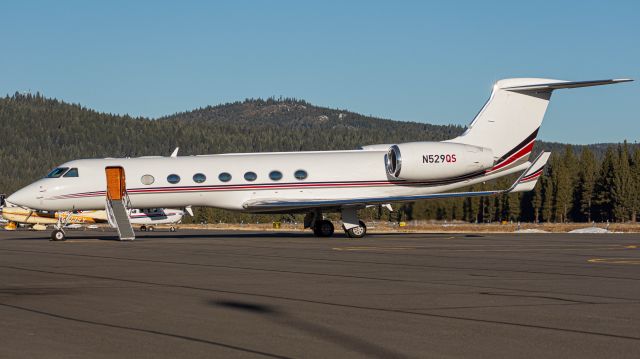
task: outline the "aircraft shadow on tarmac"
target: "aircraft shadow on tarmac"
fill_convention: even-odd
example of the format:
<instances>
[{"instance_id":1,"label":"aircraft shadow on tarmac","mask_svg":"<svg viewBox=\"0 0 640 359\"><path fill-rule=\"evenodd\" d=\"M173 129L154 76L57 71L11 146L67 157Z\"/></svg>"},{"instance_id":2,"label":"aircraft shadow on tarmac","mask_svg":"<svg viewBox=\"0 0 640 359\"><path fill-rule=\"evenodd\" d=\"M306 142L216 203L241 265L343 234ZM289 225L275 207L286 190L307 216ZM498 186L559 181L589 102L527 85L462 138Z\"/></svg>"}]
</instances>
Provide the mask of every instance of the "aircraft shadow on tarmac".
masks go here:
<instances>
[{"instance_id":1,"label":"aircraft shadow on tarmac","mask_svg":"<svg viewBox=\"0 0 640 359\"><path fill-rule=\"evenodd\" d=\"M215 307L225 309L250 313L258 315L269 320L278 325L292 328L296 330L332 343L341 347L347 350L359 352L367 357L392 358L397 358L406 357L404 355L370 342L325 326L303 320L293 315L282 311L272 306L241 301L227 300L209 300L208 304Z\"/></svg>"}]
</instances>

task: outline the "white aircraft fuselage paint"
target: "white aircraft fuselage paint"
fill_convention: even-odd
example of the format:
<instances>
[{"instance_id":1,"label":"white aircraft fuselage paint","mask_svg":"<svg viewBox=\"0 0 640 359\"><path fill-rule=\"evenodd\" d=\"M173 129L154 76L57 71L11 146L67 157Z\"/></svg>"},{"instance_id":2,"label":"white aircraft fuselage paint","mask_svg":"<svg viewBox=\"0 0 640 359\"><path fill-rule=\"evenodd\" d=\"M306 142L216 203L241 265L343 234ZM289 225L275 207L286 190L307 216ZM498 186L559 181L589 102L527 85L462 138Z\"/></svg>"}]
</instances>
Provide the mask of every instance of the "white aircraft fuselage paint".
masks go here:
<instances>
[{"instance_id":1,"label":"white aircraft fuselage paint","mask_svg":"<svg viewBox=\"0 0 640 359\"><path fill-rule=\"evenodd\" d=\"M133 208L208 206L234 210L243 210L242 204L249 200L260 199L339 199L411 195L437 193L488 180L499 176L487 176L444 185L422 184L418 182L400 181L388 176L385 165L386 151L353 150L355 151L340 151L235 154L171 157L73 160L58 167L78 168L79 177L43 178L22 189L26 193L40 193L35 197L20 199L21 205L44 210L76 210L105 209L106 166L121 166L125 170L127 191ZM140 181L143 175L151 175L156 180L150 185L145 185ZM500 176L524 170L528 163L509 170L501 172ZM283 178L277 181L269 179L269 173L276 170L283 174ZM180 183L170 184L166 178L172 174L180 175ZM244 174L250 171L258 174L255 181L245 181ZM294 172L304 170L309 175L303 180L295 179ZM192 177L199 172L207 177L203 183L196 183ZM220 181L218 175L224 172L231 174L233 178L227 182Z\"/></svg>"}]
</instances>

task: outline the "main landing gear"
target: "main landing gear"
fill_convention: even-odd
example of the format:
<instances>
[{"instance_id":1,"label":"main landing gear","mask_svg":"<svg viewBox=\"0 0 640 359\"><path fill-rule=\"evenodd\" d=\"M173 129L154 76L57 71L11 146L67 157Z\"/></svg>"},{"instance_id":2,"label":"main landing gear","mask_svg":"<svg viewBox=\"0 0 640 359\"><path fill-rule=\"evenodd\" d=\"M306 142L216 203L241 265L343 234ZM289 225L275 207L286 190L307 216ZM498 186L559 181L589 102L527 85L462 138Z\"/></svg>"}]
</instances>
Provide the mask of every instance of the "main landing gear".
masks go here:
<instances>
[{"instance_id":1,"label":"main landing gear","mask_svg":"<svg viewBox=\"0 0 640 359\"><path fill-rule=\"evenodd\" d=\"M365 223L357 218L357 213L355 208L344 208L342 211L342 220L343 224L342 227L346 234L350 238L362 238L366 235L367 229ZM322 214L319 210L317 211L311 212L305 216L304 223L304 228L311 228L315 236L320 237L331 237L334 233L334 226L332 222L323 218Z\"/></svg>"},{"instance_id":2,"label":"main landing gear","mask_svg":"<svg viewBox=\"0 0 640 359\"><path fill-rule=\"evenodd\" d=\"M351 228L347 230L343 224L343 228L348 236L351 238L362 238L366 235L367 229L365 224L363 221L359 220L359 225Z\"/></svg>"},{"instance_id":3,"label":"main landing gear","mask_svg":"<svg viewBox=\"0 0 640 359\"><path fill-rule=\"evenodd\" d=\"M324 220L322 220L318 221L314 224L313 229L314 234L318 237L331 237L334 233L334 226L331 221L322 219Z\"/></svg>"}]
</instances>

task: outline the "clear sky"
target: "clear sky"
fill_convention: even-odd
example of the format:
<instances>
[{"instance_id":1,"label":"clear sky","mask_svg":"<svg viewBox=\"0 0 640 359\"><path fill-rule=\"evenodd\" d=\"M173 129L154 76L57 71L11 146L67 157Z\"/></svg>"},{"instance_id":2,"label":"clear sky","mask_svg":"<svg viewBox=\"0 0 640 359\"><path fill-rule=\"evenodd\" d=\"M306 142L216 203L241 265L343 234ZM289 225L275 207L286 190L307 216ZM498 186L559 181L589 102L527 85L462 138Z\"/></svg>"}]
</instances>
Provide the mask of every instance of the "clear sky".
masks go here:
<instances>
[{"instance_id":1,"label":"clear sky","mask_svg":"<svg viewBox=\"0 0 640 359\"><path fill-rule=\"evenodd\" d=\"M256 97L282 96L301 98L318 105L345 109L385 118L443 124L468 124L489 96L493 81L508 77L545 77L569 80L584 80L627 77L640 79L640 1L326 1L84 1L23 1L5 1L0 8L0 94L32 91L106 112L156 117L203 106ZM539 136L544 140L577 143L640 141L640 81L629 84L560 91L555 93Z\"/></svg>"}]
</instances>

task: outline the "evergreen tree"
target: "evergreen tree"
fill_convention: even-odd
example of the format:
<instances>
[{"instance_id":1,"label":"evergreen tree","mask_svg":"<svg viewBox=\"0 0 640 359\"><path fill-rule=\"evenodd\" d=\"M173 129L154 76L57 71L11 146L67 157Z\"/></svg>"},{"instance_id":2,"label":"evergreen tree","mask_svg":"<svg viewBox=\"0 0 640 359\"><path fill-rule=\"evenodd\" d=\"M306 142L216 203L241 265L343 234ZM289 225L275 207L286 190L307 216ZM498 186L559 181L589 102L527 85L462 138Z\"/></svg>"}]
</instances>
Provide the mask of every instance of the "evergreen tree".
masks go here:
<instances>
[{"instance_id":1,"label":"evergreen tree","mask_svg":"<svg viewBox=\"0 0 640 359\"><path fill-rule=\"evenodd\" d=\"M600 169L599 173L594 186L594 192L595 192L593 204L596 209L599 221L608 221L613 220L613 209L612 188L614 187L616 164L618 161L617 156L613 148L609 147L605 153Z\"/></svg>"},{"instance_id":2,"label":"evergreen tree","mask_svg":"<svg viewBox=\"0 0 640 359\"><path fill-rule=\"evenodd\" d=\"M617 162L614 173L613 184L611 191L612 209L613 216L616 221L624 222L630 219L633 206L633 185L629 154L626 140L622 146L618 145L618 151Z\"/></svg>"},{"instance_id":3,"label":"evergreen tree","mask_svg":"<svg viewBox=\"0 0 640 359\"><path fill-rule=\"evenodd\" d=\"M636 222L640 213L640 148L636 147L635 151L633 153L631 161L632 187L631 189L632 193L632 198L631 221Z\"/></svg>"},{"instance_id":4,"label":"evergreen tree","mask_svg":"<svg viewBox=\"0 0 640 359\"><path fill-rule=\"evenodd\" d=\"M597 164L592 151L587 148L582 150L579 161L579 167L574 196L575 202L574 206L577 208L576 220L591 222L592 220L592 204L594 192L594 188L597 171Z\"/></svg>"},{"instance_id":5,"label":"evergreen tree","mask_svg":"<svg viewBox=\"0 0 640 359\"><path fill-rule=\"evenodd\" d=\"M554 192L553 187L553 183L552 179L550 175L542 177L541 190L542 201L541 212L542 220L546 222L552 222L553 204L553 194Z\"/></svg>"}]
</instances>

